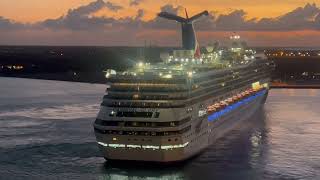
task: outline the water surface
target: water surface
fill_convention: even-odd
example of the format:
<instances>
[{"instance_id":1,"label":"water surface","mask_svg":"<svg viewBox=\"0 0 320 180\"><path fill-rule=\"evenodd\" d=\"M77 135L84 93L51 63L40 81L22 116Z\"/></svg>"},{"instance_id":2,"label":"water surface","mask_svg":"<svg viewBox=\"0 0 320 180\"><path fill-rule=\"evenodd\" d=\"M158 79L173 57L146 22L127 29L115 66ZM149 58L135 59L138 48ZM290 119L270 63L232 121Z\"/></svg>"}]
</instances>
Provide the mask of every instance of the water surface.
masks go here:
<instances>
[{"instance_id":1,"label":"water surface","mask_svg":"<svg viewBox=\"0 0 320 180\"><path fill-rule=\"evenodd\" d=\"M192 179L275 179L320 179L320 90L304 90L280 89L272 90L265 106L250 119L242 124L210 147L206 151L195 158L182 164L173 166L142 166L110 164L101 156L95 142L92 125L99 108L100 102L105 90L105 85L9 78L0 78L0 179L21 179L25 180L60 179L95 179L99 180L110 179Z\"/></svg>"}]
</instances>

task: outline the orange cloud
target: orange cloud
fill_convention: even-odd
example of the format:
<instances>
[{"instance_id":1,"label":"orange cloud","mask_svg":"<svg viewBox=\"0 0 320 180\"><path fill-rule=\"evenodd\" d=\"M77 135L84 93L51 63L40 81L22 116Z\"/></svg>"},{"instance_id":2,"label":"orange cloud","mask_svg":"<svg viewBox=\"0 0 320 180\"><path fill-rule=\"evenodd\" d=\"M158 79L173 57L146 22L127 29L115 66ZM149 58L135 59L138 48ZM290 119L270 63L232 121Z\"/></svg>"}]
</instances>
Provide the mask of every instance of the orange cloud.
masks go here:
<instances>
[{"instance_id":1,"label":"orange cloud","mask_svg":"<svg viewBox=\"0 0 320 180\"><path fill-rule=\"evenodd\" d=\"M169 11L174 13L183 14L183 9L170 5L163 6L164 1L159 1L143 0L143 3L130 6L129 0L114 1L90 0L74 0L73 3L77 2L75 6L69 7L70 1L61 2L61 9L70 9L64 10L64 17L62 14L54 16L62 18L40 19L44 21L33 23L15 23L11 20L17 20L9 16L2 18L0 13L0 35L1 43L6 44L23 44L70 45L131 45L135 46L144 45L145 40L160 46L175 46L180 45L181 38L179 31L179 24L159 18L155 18L156 13L160 11L160 7L164 11ZM267 18L263 20L248 20L250 16L244 10L232 10L231 0L226 0L223 2L231 7L230 12L219 16L215 13L205 19L198 22L195 27L198 31L198 35L201 45L205 45L210 42L218 40L223 44L225 43L232 31L239 31L241 36L253 46L317 46L320 41L320 31L316 31L320 28L320 8L313 4L308 4L299 8L294 8L280 16L276 18ZM26 19L28 19L28 14L23 11L30 11L31 15L39 15L47 9L37 0L29 0L29 4L24 1L15 8L22 9L15 15L27 14ZM207 0L201 0L197 3L193 3L189 0L179 1L183 3L185 7L191 7L189 11L190 16L205 8L210 10L212 3ZM255 5L250 2L240 0L233 3L248 9L255 6L257 10L261 7L262 0L256 0L257 4ZM2 9L16 0L2 0L5 6L0 6L0 12L3 13ZM27 8L33 2L37 2L33 8L39 8L39 11L31 11ZM59 12L54 10L56 6L47 7L48 14ZM222 7L222 0L217 0L216 5L211 9ZM60 0L47 0L46 3L52 3L59 4ZM278 7L286 5L285 0L278 3ZM204 3L208 3L206 7L202 7ZM314 21L310 21L310 17L314 17ZM27 5L23 8L19 5ZM173 4L178 5L175 0ZM238 3L243 1L243 5Z\"/></svg>"},{"instance_id":2,"label":"orange cloud","mask_svg":"<svg viewBox=\"0 0 320 180\"><path fill-rule=\"evenodd\" d=\"M146 18L149 19L153 18L163 5L169 3L176 5L181 5L185 7L193 14L206 9L210 11L218 11L224 13L237 9L242 9L248 12L248 18L257 17L259 18L264 17L275 17L287 12L297 7L302 6L309 2L320 3L320 0L312 0L314 1L306 0L268 0L268 3L264 0L214 0L216 1L208 0L196 0L198 1L190 0L148 0L142 1L144 2L137 6L130 7L130 0L110 0L109 2L115 3L125 7L125 9L121 12L122 16L132 16L137 9L140 8L146 10ZM50 19L59 17L64 14L66 14L69 9L85 5L93 1L94 0L45 0L41 1L37 0L0 0L0 16L1 16L21 22L35 22L44 20L50 18ZM121 15L108 12L105 12L100 15L113 15L119 17Z\"/></svg>"}]
</instances>

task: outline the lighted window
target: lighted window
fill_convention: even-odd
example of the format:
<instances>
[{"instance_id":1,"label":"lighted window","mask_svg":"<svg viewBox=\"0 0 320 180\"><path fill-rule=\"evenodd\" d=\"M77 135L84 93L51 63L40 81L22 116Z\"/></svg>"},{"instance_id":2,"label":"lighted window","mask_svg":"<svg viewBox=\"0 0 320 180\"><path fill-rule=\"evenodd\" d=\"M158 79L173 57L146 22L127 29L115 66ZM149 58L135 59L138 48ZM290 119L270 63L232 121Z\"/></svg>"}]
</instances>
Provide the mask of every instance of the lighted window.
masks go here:
<instances>
[{"instance_id":1,"label":"lighted window","mask_svg":"<svg viewBox=\"0 0 320 180\"><path fill-rule=\"evenodd\" d=\"M140 95L137 94L133 95L134 100L135 99L138 99L140 97L138 96Z\"/></svg>"},{"instance_id":2,"label":"lighted window","mask_svg":"<svg viewBox=\"0 0 320 180\"><path fill-rule=\"evenodd\" d=\"M112 117L116 115L115 111L111 111L109 115L109 116L113 116Z\"/></svg>"}]
</instances>

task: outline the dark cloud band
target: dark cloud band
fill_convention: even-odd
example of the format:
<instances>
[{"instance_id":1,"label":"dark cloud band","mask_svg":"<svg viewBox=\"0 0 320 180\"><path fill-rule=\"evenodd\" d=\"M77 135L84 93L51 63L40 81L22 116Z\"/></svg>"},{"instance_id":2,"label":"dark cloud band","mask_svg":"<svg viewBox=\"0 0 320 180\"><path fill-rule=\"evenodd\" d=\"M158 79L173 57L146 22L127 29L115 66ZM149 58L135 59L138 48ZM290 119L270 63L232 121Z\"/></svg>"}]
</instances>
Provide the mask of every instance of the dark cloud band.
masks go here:
<instances>
[{"instance_id":1,"label":"dark cloud band","mask_svg":"<svg viewBox=\"0 0 320 180\"><path fill-rule=\"evenodd\" d=\"M20 23L16 23L2 17L0 17L0 29L41 28L63 29L80 30L103 30L107 27L120 28L118 27L130 28L134 28L138 27L148 29L177 29L177 23L167 21L157 17L148 21L142 21L142 17L145 15L144 10L140 9L135 17L130 17L118 19L111 17L91 17L90 15L104 8L106 8L112 11L118 11L124 8L108 1L97 0L89 4L75 9L70 9L66 15L56 19L48 19L42 22L29 25ZM197 28L200 30L211 31L280 31L303 30L316 30L320 29L320 9L314 4L307 4L306 6L298 8L281 16L275 18L249 19L246 18L246 12L243 10L235 10L227 14L220 15L212 12L209 17L197 24ZM162 7L161 11L177 14L179 10L182 10L182 7L175 7L169 4ZM138 5L142 0L132 0L129 5Z\"/></svg>"}]
</instances>

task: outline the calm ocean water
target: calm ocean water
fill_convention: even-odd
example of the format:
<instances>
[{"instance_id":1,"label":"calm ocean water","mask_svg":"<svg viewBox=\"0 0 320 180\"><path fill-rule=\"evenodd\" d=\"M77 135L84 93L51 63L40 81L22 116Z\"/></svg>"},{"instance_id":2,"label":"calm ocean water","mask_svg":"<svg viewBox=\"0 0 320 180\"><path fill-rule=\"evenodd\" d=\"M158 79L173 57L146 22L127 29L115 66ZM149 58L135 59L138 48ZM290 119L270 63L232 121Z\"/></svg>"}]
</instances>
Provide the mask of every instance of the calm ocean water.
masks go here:
<instances>
[{"instance_id":1,"label":"calm ocean water","mask_svg":"<svg viewBox=\"0 0 320 180\"><path fill-rule=\"evenodd\" d=\"M320 90L295 90L289 89L271 90L268 100L265 106L250 119L235 129L209 148L203 153L195 158L180 165L170 166L154 166L114 165L107 162L101 157L95 142L92 125L105 89L103 85L37 80L6 78L0 78L0 180L21 179L25 180L62 179L81 179L85 180L92 179L102 180L109 179L146 179L150 180L165 179L171 180L176 179L251 179L320 179Z\"/></svg>"}]
</instances>

